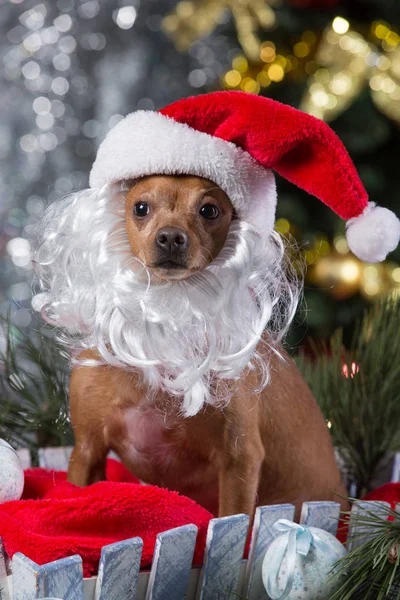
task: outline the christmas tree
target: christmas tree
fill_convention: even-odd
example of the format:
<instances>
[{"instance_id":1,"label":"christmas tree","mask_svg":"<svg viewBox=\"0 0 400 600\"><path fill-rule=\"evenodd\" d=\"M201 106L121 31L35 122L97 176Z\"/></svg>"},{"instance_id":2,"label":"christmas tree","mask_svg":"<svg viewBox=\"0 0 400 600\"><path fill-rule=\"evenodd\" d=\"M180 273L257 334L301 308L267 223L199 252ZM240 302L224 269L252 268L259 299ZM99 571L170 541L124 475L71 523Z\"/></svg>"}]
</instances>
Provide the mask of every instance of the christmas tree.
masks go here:
<instances>
[{"instance_id":1,"label":"christmas tree","mask_svg":"<svg viewBox=\"0 0 400 600\"><path fill-rule=\"evenodd\" d=\"M88 174L98 146L108 129L131 110L159 108L180 97L221 89L238 89L280 100L328 121L347 146L371 199L399 213L400 180L396 152L399 140L400 107L400 5L390 0L343 1L329 0L199 0L138 2L85 0L32 0L28 2L1 2L0 38L2 122L0 126L1 264L1 314L9 319L11 327L5 327L0 342L4 353L2 405L29 386L28 380L20 386L18 368L40 369L39 356L26 356L26 340L33 340L37 353L43 333L42 325L31 309L31 263L26 228L42 214L47 204L74 190L87 186ZM307 346L307 338L328 339L337 327L344 327L344 342L350 341L356 322L365 308L400 286L400 250L394 253L381 265L364 265L348 251L342 222L319 202L278 177L279 202L276 228L284 235L296 238L307 267L305 297L289 339L292 347ZM34 434L35 443L62 443L63 437L55 433L57 426L43 427L43 414L65 414L62 402L66 387L58 380L59 366L52 368L44 376L56 386L51 392L44 386L30 407L29 418L23 410L14 415L2 409L2 424L6 424L4 413L21 420L18 436L24 432ZM19 359L11 365L9 354L10 343ZM38 437L33 423L41 423L46 434Z\"/></svg>"}]
</instances>

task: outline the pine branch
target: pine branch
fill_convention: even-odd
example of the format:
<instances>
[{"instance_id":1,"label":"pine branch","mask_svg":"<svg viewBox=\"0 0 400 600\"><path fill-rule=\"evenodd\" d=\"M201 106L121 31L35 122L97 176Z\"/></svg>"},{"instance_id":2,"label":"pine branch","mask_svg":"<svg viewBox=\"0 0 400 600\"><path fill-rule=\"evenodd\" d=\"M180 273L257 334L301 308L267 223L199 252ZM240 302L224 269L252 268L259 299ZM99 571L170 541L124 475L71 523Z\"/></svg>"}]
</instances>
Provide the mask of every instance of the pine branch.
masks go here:
<instances>
[{"instance_id":1,"label":"pine branch","mask_svg":"<svg viewBox=\"0 0 400 600\"><path fill-rule=\"evenodd\" d=\"M400 521L399 514L388 507L383 506L378 515L370 511L364 514L352 513L351 518L352 527L360 532L356 538L361 544L337 562L334 568L338 570L333 577L342 582L330 600L353 600L357 598L365 600L400 600Z\"/></svg>"},{"instance_id":2,"label":"pine branch","mask_svg":"<svg viewBox=\"0 0 400 600\"><path fill-rule=\"evenodd\" d=\"M5 351L0 353L0 437L4 438L17 446L28 447L34 452L41 446L52 445L64 445L72 442L72 437L67 406L68 360L49 330L43 327L40 331L31 330L29 334L13 325L9 316L0 318L0 328L5 339Z\"/></svg>"},{"instance_id":3,"label":"pine branch","mask_svg":"<svg viewBox=\"0 0 400 600\"><path fill-rule=\"evenodd\" d=\"M357 326L350 348L345 348L342 330L338 330L332 337L328 344L313 348L313 354L311 358L301 355L296 359L299 368L315 396L325 417L331 424L331 429L334 445L338 447L350 467L358 487L357 495L362 496L369 486L377 466L387 453L400 450L400 404L399 400L400 384L400 337L397 333L400 316L400 302L392 297L388 297L372 308Z\"/></svg>"}]
</instances>

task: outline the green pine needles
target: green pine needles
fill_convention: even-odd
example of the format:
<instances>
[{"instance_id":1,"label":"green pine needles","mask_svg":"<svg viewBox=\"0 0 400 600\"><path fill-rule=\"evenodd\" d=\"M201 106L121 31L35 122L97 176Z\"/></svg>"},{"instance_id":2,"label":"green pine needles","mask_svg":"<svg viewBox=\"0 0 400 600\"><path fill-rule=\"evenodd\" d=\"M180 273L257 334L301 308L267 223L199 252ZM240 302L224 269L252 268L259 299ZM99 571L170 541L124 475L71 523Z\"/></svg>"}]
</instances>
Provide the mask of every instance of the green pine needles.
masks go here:
<instances>
[{"instance_id":1,"label":"green pine needles","mask_svg":"<svg viewBox=\"0 0 400 600\"><path fill-rule=\"evenodd\" d=\"M380 462L389 452L400 451L400 302L393 297L388 297L369 310L356 328L352 342L349 348L344 347L342 330L338 330L328 343L318 348L314 346L314 356L308 357L301 355L296 358L297 363L320 406L325 417L331 423L331 432L334 444L339 449L357 485L355 496L361 497L373 486L372 479Z\"/></svg>"},{"instance_id":2,"label":"green pine needles","mask_svg":"<svg viewBox=\"0 0 400 600\"><path fill-rule=\"evenodd\" d=\"M34 454L38 447L71 444L72 438L67 406L68 359L54 339L51 330L41 327L39 331L31 330L27 333L13 325L9 316L0 318L0 333L5 347L0 352L0 437L19 447L28 447Z\"/></svg>"},{"instance_id":3,"label":"green pine needles","mask_svg":"<svg viewBox=\"0 0 400 600\"><path fill-rule=\"evenodd\" d=\"M342 583L336 592L329 600L400 600L400 514L385 506L381 506L378 514L368 511L364 513L354 513L351 517L351 522L356 531L361 531L353 537L356 547L337 563L339 570L335 576L341 578Z\"/></svg>"}]
</instances>

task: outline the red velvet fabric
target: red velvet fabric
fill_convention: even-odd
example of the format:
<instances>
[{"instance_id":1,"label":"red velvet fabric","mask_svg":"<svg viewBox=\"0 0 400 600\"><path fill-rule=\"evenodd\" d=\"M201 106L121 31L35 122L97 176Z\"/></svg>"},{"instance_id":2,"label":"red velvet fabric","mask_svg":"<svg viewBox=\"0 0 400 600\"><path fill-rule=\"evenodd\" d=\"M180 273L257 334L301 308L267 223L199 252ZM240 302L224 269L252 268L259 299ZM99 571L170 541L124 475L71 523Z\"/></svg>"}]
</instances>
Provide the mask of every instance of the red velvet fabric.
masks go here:
<instances>
[{"instance_id":1,"label":"red velvet fabric","mask_svg":"<svg viewBox=\"0 0 400 600\"><path fill-rule=\"evenodd\" d=\"M201 564L203 555L208 523L212 515L193 501L177 493L153 486L140 485L134 477L117 461L109 460L107 467L107 480L81 489L66 481L66 473L34 469L25 472L26 477L23 500L0 504L0 534L7 553L12 557L15 552L21 552L39 564L77 554L83 558L84 577L96 574L102 546L138 535L144 542L141 568L150 567L157 533L186 524L196 524L199 530L193 564Z\"/></svg>"},{"instance_id":2,"label":"red velvet fabric","mask_svg":"<svg viewBox=\"0 0 400 600\"><path fill-rule=\"evenodd\" d=\"M22 500L0 504L0 534L7 553L12 557L15 552L22 552L40 565L78 553L82 557L85 578L96 574L102 546L138 535L144 542L141 568L150 567L157 533L186 524L194 523L199 529L193 564L201 564L203 555L208 524L213 515L191 500L174 492L153 486L140 485L137 479L119 462L109 459L107 463L107 480L84 488L77 487L66 481L66 473L42 469L25 470L25 485ZM365 496L364 500L379 500L389 502L393 508L400 502L400 482L383 486ZM344 543L347 536L347 524L342 521L337 538Z\"/></svg>"},{"instance_id":3,"label":"red velvet fabric","mask_svg":"<svg viewBox=\"0 0 400 600\"><path fill-rule=\"evenodd\" d=\"M388 502L393 510L396 506L396 504L400 503L400 483L388 483L365 495L362 499L368 501L381 501ZM343 519L339 523L337 538L343 543L345 543L347 538L349 520L347 516ZM394 520L390 516L388 520Z\"/></svg>"},{"instance_id":4,"label":"red velvet fabric","mask_svg":"<svg viewBox=\"0 0 400 600\"><path fill-rule=\"evenodd\" d=\"M368 196L344 145L330 127L322 121L303 112L268 98L237 91L222 91L179 100L159 111L164 115L186 124L194 129L231 142L247 152L264 167L273 169L290 181L321 200L341 217L346 220L360 215L367 206Z\"/></svg>"},{"instance_id":5,"label":"red velvet fabric","mask_svg":"<svg viewBox=\"0 0 400 600\"><path fill-rule=\"evenodd\" d=\"M370 501L384 501L390 504L392 509L394 509L397 503L400 503L400 483L388 483L367 494L363 499Z\"/></svg>"}]
</instances>

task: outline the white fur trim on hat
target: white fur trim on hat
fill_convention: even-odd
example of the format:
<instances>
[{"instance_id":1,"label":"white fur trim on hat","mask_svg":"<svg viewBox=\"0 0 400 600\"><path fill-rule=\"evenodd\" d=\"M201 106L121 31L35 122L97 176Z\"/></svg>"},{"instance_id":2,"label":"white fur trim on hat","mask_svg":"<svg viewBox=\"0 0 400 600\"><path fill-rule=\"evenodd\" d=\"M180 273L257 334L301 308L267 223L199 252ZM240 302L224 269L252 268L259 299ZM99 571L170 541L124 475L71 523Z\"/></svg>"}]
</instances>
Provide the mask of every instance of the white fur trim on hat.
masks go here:
<instances>
[{"instance_id":1,"label":"white fur trim on hat","mask_svg":"<svg viewBox=\"0 0 400 600\"><path fill-rule=\"evenodd\" d=\"M347 223L347 238L350 249L357 257L366 262L380 262L384 260L388 253L396 249L400 239L400 221L393 212L385 208L377 206L373 202L369 202L367 207L362 214L358 217L350 219Z\"/></svg>"},{"instance_id":2,"label":"white fur trim on hat","mask_svg":"<svg viewBox=\"0 0 400 600\"><path fill-rule=\"evenodd\" d=\"M183 174L200 176L211 180L226 192L241 219L252 224L262 233L268 233L273 229L275 220L276 198L275 180L272 171L261 166L246 152L232 143L194 129L157 112L149 111L138 111L130 114L122 120L109 132L99 148L90 176L90 187L99 188L110 183L148 175L165 174Z\"/></svg>"}]
</instances>

